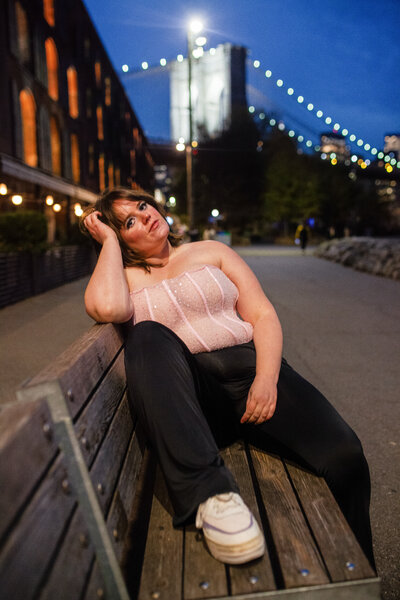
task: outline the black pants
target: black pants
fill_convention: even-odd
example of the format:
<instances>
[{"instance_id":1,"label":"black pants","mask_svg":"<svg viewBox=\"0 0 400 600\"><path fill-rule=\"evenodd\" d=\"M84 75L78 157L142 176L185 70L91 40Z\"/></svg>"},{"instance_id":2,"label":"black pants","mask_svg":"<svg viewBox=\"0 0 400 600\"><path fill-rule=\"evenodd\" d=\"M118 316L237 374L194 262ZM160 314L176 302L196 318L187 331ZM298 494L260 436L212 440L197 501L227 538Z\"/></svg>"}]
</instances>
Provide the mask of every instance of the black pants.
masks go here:
<instances>
[{"instance_id":1,"label":"black pants","mask_svg":"<svg viewBox=\"0 0 400 600\"><path fill-rule=\"evenodd\" d=\"M358 438L333 407L320 392L291 368L283 358L278 383L278 397L276 411L271 419L259 425L240 424L240 418L245 410L247 395L255 374L255 348L252 342L211 352L191 354L185 344L169 329L155 322L145 321L134 326L127 332L125 360L130 400L141 424L155 449L164 474L175 515L173 521L175 526L181 525L193 516L199 504L215 494L231 491L239 492L237 483L219 455L219 448L240 437L267 451L280 453L324 477L368 558L373 562L369 509L370 491L369 469Z\"/></svg>"}]
</instances>

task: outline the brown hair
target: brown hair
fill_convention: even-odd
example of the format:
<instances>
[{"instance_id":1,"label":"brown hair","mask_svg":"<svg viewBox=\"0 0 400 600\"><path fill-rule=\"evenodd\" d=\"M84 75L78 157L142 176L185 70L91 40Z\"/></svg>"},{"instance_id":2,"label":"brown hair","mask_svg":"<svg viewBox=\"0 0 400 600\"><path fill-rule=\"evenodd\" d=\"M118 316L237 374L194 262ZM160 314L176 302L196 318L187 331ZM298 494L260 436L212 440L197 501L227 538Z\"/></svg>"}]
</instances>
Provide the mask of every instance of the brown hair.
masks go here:
<instances>
[{"instance_id":1,"label":"brown hair","mask_svg":"<svg viewBox=\"0 0 400 600\"><path fill-rule=\"evenodd\" d=\"M120 187L106 190L98 199L95 204L85 210L80 219L80 230L87 235L89 234L84 224L84 219L90 214L95 211L99 211L102 215L101 220L115 231L120 245L124 267L140 267L149 272L150 266L146 259L137 252L128 246L121 237L120 230L123 223L117 216L113 209L113 205L116 200L127 200L133 202L138 202L145 201L157 210L164 219L166 218L164 210L157 202L153 196L142 190L132 190L127 188ZM170 231L168 235L168 240L173 247L180 245L183 237ZM162 265L151 265L153 267Z\"/></svg>"}]
</instances>

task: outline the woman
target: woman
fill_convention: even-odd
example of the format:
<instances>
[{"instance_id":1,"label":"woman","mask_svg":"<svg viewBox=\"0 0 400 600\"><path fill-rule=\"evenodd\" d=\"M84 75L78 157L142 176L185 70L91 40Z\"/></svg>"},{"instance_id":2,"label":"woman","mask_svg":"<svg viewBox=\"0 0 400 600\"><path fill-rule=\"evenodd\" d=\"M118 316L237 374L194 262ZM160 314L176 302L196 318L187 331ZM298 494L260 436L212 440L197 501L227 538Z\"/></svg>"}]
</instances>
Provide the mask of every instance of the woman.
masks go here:
<instances>
[{"instance_id":1,"label":"woman","mask_svg":"<svg viewBox=\"0 0 400 600\"><path fill-rule=\"evenodd\" d=\"M157 453L166 481L174 512L173 525L179 526L196 516L196 526L202 528L210 551L217 559L229 563L243 563L263 555L265 546L263 535L249 510L241 499L236 482L219 455L218 448L240 436L268 451L277 451L324 476L366 554L373 564L369 511L370 484L368 467L358 438L322 394L293 370L282 357L282 331L277 315L250 268L232 249L216 241L203 241L179 245L155 200L146 193L119 188L106 192L83 218L85 228L101 247L98 261L85 293L87 313L98 322L131 323L126 341L125 364L130 398L140 421Z\"/></svg>"}]
</instances>

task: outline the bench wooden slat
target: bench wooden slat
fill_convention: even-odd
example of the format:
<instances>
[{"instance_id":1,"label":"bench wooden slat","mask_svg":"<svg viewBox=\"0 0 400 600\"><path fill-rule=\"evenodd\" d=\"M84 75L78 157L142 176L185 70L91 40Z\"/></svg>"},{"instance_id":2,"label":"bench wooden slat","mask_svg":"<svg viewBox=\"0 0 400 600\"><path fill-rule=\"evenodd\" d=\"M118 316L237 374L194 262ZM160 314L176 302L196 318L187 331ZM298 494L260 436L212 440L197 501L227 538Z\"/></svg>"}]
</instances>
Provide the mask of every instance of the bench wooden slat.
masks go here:
<instances>
[{"instance_id":1,"label":"bench wooden slat","mask_svg":"<svg viewBox=\"0 0 400 600\"><path fill-rule=\"evenodd\" d=\"M39 600L75 600L80 597L85 588L88 575L94 555L94 550L91 544L84 518L78 507L75 511L66 535L48 578L39 596Z\"/></svg>"},{"instance_id":2,"label":"bench wooden slat","mask_svg":"<svg viewBox=\"0 0 400 600\"><path fill-rule=\"evenodd\" d=\"M8 406L0 412L0 449L1 453L0 470L0 539L2 539L7 529L16 517L56 455L58 448L51 431L51 418L45 402L31 402L29 403L17 403L13 406ZM20 470L23 464L23 476Z\"/></svg>"},{"instance_id":3,"label":"bench wooden slat","mask_svg":"<svg viewBox=\"0 0 400 600\"><path fill-rule=\"evenodd\" d=\"M120 404L91 469L90 474L99 502L104 514L106 514L110 505L117 480L119 476L119 470L125 456L133 430L133 424L131 414L129 409L127 396L125 395Z\"/></svg>"},{"instance_id":4,"label":"bench wooden slat","mask_svg":"<svg viewBox=\"0 0 400 600\"><path fill-rule=\"evenodd\" d=\"M123 353L120 353L114 364L112 366L91 399L89 404L80 415L74 426L76 435L80 441L81 445L81 449L87 464L90 465L97 452L116 410L126 386Z\"/></svg>"},{"instance_id":5,"label":"bench wooden slat","mask_svg":"<svg viewBox=\"0 0 400 600\"><path fill-rule=\"evenodd\" d=\"M123 345L123 338L121 329L111 324L103 325L96 324L54 361L47 366L23 387L32 386L44 382L58 380L64 394L70 398L69 406L72 417L76 415L113 360Z\"/></svg>"},{"instance_id":6,"label":"bench wooden slat","mask_svg":"<svg viewBox=\"0 0 400 600\"><path fill-rule=\"evenodd\" d=\"M283 579L286 588L300 587L304 585L314 585L328 583L329 579L298 503L287 475L282 461L259 450L252 448L250 450L266 512L280 564Z\"/></svg>"},{"instance_id":7,"label":"bench wooden slat","mask_svg":"<svg viewBox=\"0 0 400 600\"><path fill-rule=\"evenodd\" d=\"M276 589L276 585L270 560L268 550L262 558L247 565L233 566L229 566L231 587L232 594L241 594L252 593ZM253 484L247 459L243 443L239 442L221 452L223 459L228 467L234 475L239 486L242 498L250 509L261 527L262 526Z\"/></svg>"},{"instance_id":8,"label":"bench wooden slat","mask_svg":"<svg viewBox=\"0 0 400 600\"><path fill-rule=\"evenodd\" d=\"M324 479L320 477L318 478L306 471L289 463L286 463L289 472L319 547L332 580L336 582L350 580L357 580L376 576L374 572L362 551L353 533L341 512Z\"/></svg>"},{"instance_id":9,"label":"bench wooden slat","mask_svg":"<svg viewBox=\"0 0 400 600\"><path fill-rule=\"evenodd\" d=\"M212 557L207 548L202 532L192 525L185 528L184 563L184 592L183 596L184 600L193 600L202 598L213 598L228 594L228 586L225 566L223 564Z\"/></svg>"},{"instance_id":10,"label":"bench wooden slat","mask_svg":"<svg viewBox=\"0 0 400 600\"><path fill-rule=\"evenodd\" d=\"M151 600L155 598L163 600L181 599L182 590L183 531L175 529L171 525L172 512L164 480L158 468L156 479L147 540L138 600ZM157 593L160 595L152 595Z\"/></svg>"},{"instance_id":11,"label":"bench wooden slat","mask_svg":"<svg viewBox=\"0 0 400 600\"><path fill-rule=\"evenodd\" d=\"M67 471L64 462L64 456L60 455L50 469L49 474L36 492L29 506L22 516L17 527L8 538L2 551L2 558L0 568L1 594L8 600L32 599L59 544L62 540L63 534L76 502L73 489L63 489L63 482L67 482Z\"/></svg>"},{"instance_id":12,"label":"bench wooden slat","mask_svg":"<svg viewBox=\"0 0 400 600\"><path fill-rule=\"evenodd\" d=\"M137 491L138 481L143 460L143 457L136 430L132 435L127 453L113 498L107 519L107 526L112 540L114 544L114 550L119 561L123 560L123 555L126 548L127 542L126 538L130 528L130 523L132 508Z\"/></svg>"}]
</instances>

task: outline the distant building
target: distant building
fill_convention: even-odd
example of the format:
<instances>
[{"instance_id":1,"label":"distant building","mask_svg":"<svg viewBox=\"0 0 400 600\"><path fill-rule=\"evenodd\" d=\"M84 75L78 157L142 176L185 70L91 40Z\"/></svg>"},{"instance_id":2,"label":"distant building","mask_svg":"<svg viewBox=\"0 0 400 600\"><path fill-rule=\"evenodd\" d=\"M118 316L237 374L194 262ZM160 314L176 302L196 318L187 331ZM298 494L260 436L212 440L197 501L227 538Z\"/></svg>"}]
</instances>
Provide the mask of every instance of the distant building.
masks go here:
<instances>
[{"instance_id":1,"label":"distant building","mask_svg":"<svg viewBox=\"0 0 400 600\"><path fill-rule=\"evenodd\" d=\"M331 153L335 153L338 160L339 161L348 159L350 156L350 150L348 146L346 146L346 141L343 135L333 132L329 132L325 133L322 133L320 139L320 145L321 149L320 152L326 154L328 157Z\"/></svg>"},{"instance_id":2,"label":"distant building","mask_svg":"<svg viewBox=\"0 0 400 600\"><path fill-rule=\"evenodd\" d=\"M390 154L388 153L393 153L394 157L398 160L400 160L400 133L391 133L385 135L384 140L385 144L384 145L384 152Z\"/></svg>"},{"instance_id":3,"label":"distant building","mask_svg":"<svg viewBox=\"0 0 400 600\"><path fill-rule=\"evenodd\" d=\"M68 225L76 220L76 213L87 204L94 202L99 191L115 185L151 189L153 184L153 163L143 131L97 33L81 0L58 1L50 0L6 0L2 5L0 23L0 79L1 83L0 102L1 125L0 146L0 211L13 210L12 196L22 196L22 206L31 209L38 209L45 212L52 232L68 229Z\"/></svg>"},{"instance_id":4,"label":"distant building","mask_svg":"<svg viewBox=\"0 0 400 600\"><path fill-rule=\"evenodd\" d=\"M243 47L239 47L226 43L204 53L200 58L192 58L192 112L193 134L194 139L199 139L204 136L216 137L229 127L233 107L247 107L246 94L246 86L245 65L247 50ZM176 142L182 137L185 141L189 139L189 102L188 79L188 60L184 58L183 62L175 62L171 68L170 93L170 109L171 137Z\"/></svg>"}]
</instances>

